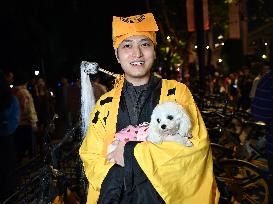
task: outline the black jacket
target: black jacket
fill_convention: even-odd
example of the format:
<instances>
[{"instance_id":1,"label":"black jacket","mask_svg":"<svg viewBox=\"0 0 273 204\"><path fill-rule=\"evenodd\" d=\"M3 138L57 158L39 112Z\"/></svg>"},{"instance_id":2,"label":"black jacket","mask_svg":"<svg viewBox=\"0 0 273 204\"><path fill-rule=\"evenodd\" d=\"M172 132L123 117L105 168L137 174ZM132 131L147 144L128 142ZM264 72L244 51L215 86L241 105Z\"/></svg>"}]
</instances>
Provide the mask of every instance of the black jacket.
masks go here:
<instances>
[{"instance_id":1,"label":"black jacket","mask_svg":"<svg viewBox=\"0 0 273 204\"><path fill-rule=\"evenodd\" d=\"M165 203L150 182L145 174L140 167L135 158L133 152L135 147L138 142L134 141L130 141L125 145L124 154L124 158L125 166L124 168L116 164L110 169L106 177L103 182L101 187L100 194L98 202L100 204L160 204ZM152 111L159 101L160 95L161 86L162 86L161 80L151 80L151 84L149 85L149 89L144 102L141 107L140 116L139 114L138 122L139 124L143 122L149 122L151 117ZM128 105L125 101L124 94L122 94L120 103L118 119L117 126L117 132L131 124L128 112Z\"/></svg>"}]
</instances>

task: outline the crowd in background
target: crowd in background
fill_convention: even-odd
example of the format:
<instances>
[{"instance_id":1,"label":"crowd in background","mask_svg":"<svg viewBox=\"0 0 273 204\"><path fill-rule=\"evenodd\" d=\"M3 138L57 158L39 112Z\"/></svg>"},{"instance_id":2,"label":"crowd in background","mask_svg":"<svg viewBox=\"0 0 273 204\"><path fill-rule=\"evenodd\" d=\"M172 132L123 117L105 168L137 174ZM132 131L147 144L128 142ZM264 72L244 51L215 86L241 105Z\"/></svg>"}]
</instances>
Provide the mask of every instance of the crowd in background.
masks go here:
<instances>
[{"instance_id":1,"label":"crowd in background","mask_svg":"<svg viewBox=\"0 0 273 204\"><path fill-rule=\"evenodd\" d=\"M237 110L251 111L251 105L254 98L258 83L263 76L269 72L271 68L269 63L261 62L255 66L255 71L252 67L245 66L235 72L230 73L225 76L219 74L219 72L215 72L208 76L208 80L206 82L206 95L212 95L223 94L227 96L234 107L236 111Z\"/></svg>"},{"instance_id":2,"label":"crowd in background","mask_svg":"<svg viewBox=\"0 0 273 204\"><path fill-rule=\"evenodd\" d=\"M15 174L16 169L25 164L32 159L42 153L43 149L43 139L46 129L55 115L57 115L56 128L52 140L61 140L67 130L79 122L80 116L81 97L80 80L69 80L66 76L61 76L55 87L49 87L44 77L40 75L31 77L27 72L20 72L4 71L0 70L0 152L1 162L0 175L1 179L0 190L0 202L13 193L16 185ZM99 82L100 78L98 76L90 78L93 87L96 100L107 91L107 87Z\"/></svg>"}]
</instances>

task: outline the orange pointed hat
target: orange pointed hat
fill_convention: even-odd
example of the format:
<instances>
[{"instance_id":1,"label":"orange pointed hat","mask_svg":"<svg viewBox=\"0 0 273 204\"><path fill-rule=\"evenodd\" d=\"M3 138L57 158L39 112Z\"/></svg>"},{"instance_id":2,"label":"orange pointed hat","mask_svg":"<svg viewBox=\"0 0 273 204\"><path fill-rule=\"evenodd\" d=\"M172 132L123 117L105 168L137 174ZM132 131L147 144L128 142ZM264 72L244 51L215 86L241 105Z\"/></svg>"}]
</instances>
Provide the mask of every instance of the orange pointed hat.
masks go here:
<instances>
[{"instance_id":1,"label":"orange pointed hat","mask_svg":"<svg viewBox=\"0 0 273 204\"><path fill-rule=\"evenodd\" d=\"M156 45L156 33L154 32L158 31L158 27L156 23L155 19L152 13L148 13L144 14L127 17L121 17L113 16L112 27L113 48L117 49L120 43L125 39L131 36L136 35L143 35L151 39L154 44Z\"/></svg>"}]
</instances>

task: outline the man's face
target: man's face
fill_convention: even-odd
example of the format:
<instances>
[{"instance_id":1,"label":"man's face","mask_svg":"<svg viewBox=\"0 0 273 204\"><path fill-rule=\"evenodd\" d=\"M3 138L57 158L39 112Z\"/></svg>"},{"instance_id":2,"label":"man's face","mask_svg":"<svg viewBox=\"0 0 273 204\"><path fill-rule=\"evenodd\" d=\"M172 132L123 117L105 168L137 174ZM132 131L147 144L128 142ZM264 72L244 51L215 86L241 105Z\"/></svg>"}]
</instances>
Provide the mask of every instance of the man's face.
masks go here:
<instances>
[{"instance_id":1,"label":"man's face","mask_svg":"<svg viewBox=\"0 0 273 204\"><path fill-rule=\"evenodd\" d=\"M125 74L125 77L128 81L137 86L142 85L147 83L150 77L150 72L156 56L153 43L150 39L145 36L131 36L123 41L119 46L116 51L116 55L117 59L121 66Z\"/></svg>"}]
</instances>

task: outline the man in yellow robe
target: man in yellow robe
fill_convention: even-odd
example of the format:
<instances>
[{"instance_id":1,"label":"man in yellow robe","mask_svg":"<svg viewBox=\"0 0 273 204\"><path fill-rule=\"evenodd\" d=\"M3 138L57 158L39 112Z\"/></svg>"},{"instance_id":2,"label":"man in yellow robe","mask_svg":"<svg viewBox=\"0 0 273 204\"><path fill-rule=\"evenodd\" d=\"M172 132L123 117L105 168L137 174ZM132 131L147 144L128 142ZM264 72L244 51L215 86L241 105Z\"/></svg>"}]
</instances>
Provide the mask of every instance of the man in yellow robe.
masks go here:
<instances>
[{"instance_id":1,"label":"man in yellow robe","mask_svg":"<svg viewBox=\"0 0 273 204\"><path fill-rule=\"evenodd\" d=\"M115 87L100 98L91 114L89 126L79 152L81 157L89 184L87 203L133 203L150 204L154 203L181 204L195 204L200 203L205 204L218 203L219 193L214 179L212 158L209 140L205 125L199 111L187 86L174 80L165 80L152 75L151 70L156 57L155 50L157 25L152 13L126 17L113 17L113 41L116 57L125 74L116 79ZM154 144L150 142L119 142L115 151L107 155L107 149L114 139L115 133L130 125L137 125L143 122L149 122L154 106L165 101L176 101L186 109L192 121L192 147L187 147L174 142L164 142L160 144ZM117 182L122 188L116 188ZM116 162L111 164L110 160Z\"/></svg>"}]
</instances>

